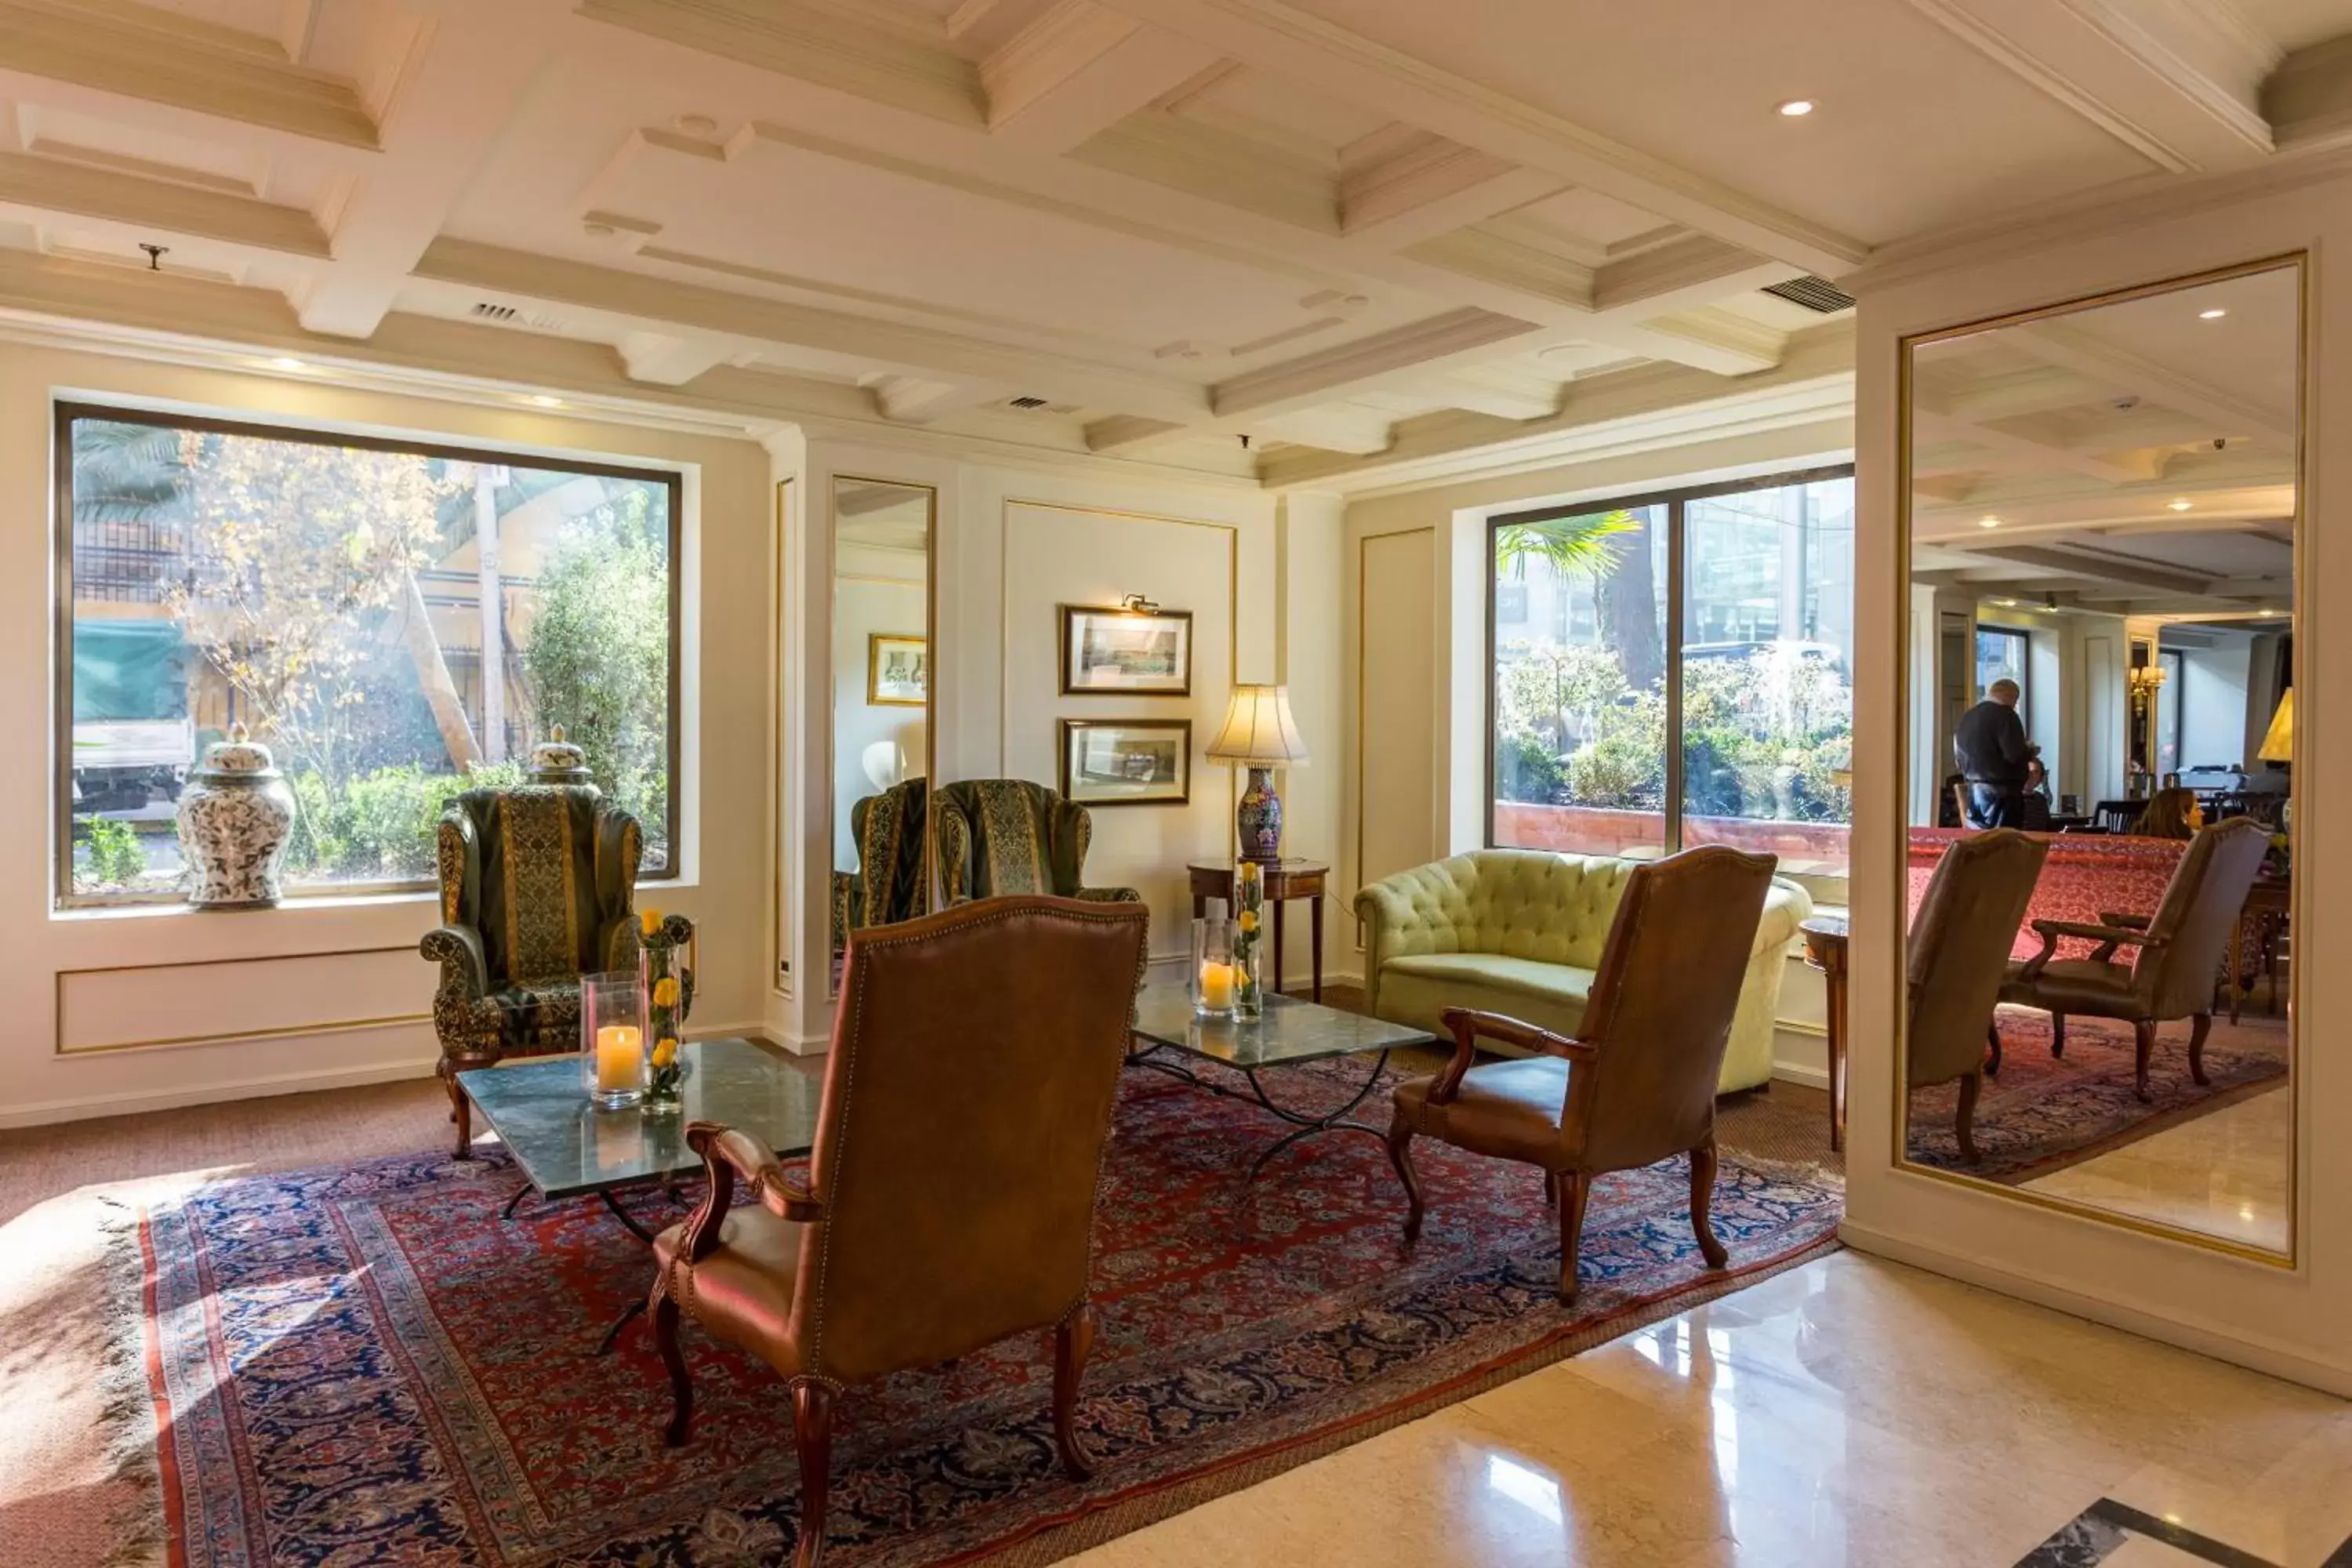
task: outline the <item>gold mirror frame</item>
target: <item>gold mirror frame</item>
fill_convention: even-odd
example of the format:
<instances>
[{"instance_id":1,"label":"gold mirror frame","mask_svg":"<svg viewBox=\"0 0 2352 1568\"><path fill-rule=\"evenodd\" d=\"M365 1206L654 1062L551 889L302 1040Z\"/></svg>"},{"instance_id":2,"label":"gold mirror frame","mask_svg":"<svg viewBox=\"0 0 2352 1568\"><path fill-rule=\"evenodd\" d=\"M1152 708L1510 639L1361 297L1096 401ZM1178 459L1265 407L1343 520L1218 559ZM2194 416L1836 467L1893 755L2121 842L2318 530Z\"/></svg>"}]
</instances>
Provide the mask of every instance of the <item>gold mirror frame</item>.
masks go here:
<instances>
[{"instance_id":1,"label":"gold mirror frame","mask_svg":"<svg viewBox=\"0 0 2352 1568\"><path fill-rule=\"evenodd\" d=\"M1892 1166L1899 1173L2016 1200L2036 1207L2290 1271L2300 1270L2302 1164L2300 1020L2304 1013L2304 963L2291 965L2287 986L2287 1089L2291 1098L2285 1177L2286 1247L2283 1252L1970 1174L1915 1163L1908 1156L1908 1006L1906 973L1909 949L1909 795L1914 735L1912 644L1907 611L1898 617L1895 663L1897 719L1895 729L1894 907L1905 923L1898 941L1890 1100ZM1914 371L1917 351L1935 344L2267 272L2291 270L2294 276L2296 345L2294 545L2290 629L2302 627L2307 581L2308 413L2311 402L2310 254L2297 250L1898 337L1895 388L1896 496L1895 554L1902 574L1897 603L1907 607L1913 573ZM2308 931L2308 878L2297 879L2290 893L2289 931ZM2301 861L2305 811L2288 813L2289 864ZM2301 688L2307 678L2305 639L2297 637L2293 648L2292 684ZM2299 775L2305 763L2301 725L2292 740L2291 774ZM2312 798L2300 780L2293 787L2296 798Z\"/></svg>"},{"instance_id":2,"label":"gold mirror frame","mask_svg":"<svg viewBox=\"0 0 2352 1568\"><path fill-rule=\"evenodd\" d=\"M839 497L843 485L881 487L923 494L925 504L924 591L924 640L929 665L923 705L923 774L930 788L936 788L937 718L939 661L937 641L939 492L937 486L880 476L837 472L832 474L826 500L830 569L827 584L827 649L831 658L837 641L837 593L842 575L839 565L840 523ZM831 878L835 871L831 846L839 825L836 820L839 669L834 669L829 691L825 749L827 909L831 904ZM939 893L933 816L926 809L922 874L934 900ZM825 972L820 994L830 1000L836 993L828 927Z\"/></svg>"}]
</instances>

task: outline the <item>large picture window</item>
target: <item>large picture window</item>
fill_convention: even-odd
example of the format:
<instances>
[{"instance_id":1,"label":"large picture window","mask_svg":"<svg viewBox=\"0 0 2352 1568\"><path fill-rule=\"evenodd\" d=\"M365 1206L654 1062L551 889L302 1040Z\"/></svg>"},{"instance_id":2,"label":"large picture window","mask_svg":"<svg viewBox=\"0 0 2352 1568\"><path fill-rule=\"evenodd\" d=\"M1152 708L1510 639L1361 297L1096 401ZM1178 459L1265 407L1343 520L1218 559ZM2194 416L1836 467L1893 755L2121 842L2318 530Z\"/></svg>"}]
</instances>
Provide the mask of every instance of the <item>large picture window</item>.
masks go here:
<instances>
[{"instance_id":1,"label":"large picture window","mask_svg":"<svg viewBox=\"0 0 2352 1568\"><path fill-rule=\"evenodd\" d=\"M1511 623L1490 616L1492 791L1490 844L1648 858L1696 844L1722 843L1778 854L1786 871L1836 877L1846 872L1852 728L1853 485L1850 468L1639 497L1577 510L1499 517L1490 525L1495 601L1524 602L1528 613Z\"/></svg>"},{"instance_id":2,"label":"large picture window","mask_svg":"<svg viewBox=\"0 0 2352 1568\"><path fill-rule=\"evenodd\" d=\"M170 900L181 886L174 805L202 749L239 724L271 747L298 802L286 872L290 894L429 886L441 804L460 788L521 781L531 743L559 724L584 750L600 785L644 823L647 876L674 872L679 484L675 473L84 405L58 407L58 497L65 605L60 606L58 889L68 904Z\"/></svg>"}]
</instances>

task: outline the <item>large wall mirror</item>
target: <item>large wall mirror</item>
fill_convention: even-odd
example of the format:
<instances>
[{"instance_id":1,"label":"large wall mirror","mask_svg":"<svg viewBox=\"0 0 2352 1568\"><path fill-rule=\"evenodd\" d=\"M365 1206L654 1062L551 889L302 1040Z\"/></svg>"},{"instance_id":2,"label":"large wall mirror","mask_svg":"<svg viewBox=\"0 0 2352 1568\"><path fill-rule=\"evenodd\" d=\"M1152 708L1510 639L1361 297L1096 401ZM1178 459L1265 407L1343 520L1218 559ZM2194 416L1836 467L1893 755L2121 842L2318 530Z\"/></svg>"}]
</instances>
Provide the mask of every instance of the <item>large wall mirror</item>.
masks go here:
<instances>
[{"instance_id":1,"label":"large wall mirror","mask_svg":"<svg viewBox=\"0 0 2352 1568\"><path fill-rule=\"evenodd\" d=\"M850 931L905 921L928 910L931 879L927 804L932 767L933 563L937 506L933 489L887 480L835 476L833 491L833 616L831 970L835 973Z\"/></svg>"},{"instance_id":2,"label":"large wall mirror","mask_svg":"<svg viewBox=\"0 0 2352 1568\"><path fill-rule=\"evenodd\" d=\"M1906 341L1903 371L1910 591L1906 647L1908 979L1898 1131L1906 1166L2273 1260L2294 1257L2295 798L2294 695L2305 264L2289 257Z\"/></svg>"}]
</instances>

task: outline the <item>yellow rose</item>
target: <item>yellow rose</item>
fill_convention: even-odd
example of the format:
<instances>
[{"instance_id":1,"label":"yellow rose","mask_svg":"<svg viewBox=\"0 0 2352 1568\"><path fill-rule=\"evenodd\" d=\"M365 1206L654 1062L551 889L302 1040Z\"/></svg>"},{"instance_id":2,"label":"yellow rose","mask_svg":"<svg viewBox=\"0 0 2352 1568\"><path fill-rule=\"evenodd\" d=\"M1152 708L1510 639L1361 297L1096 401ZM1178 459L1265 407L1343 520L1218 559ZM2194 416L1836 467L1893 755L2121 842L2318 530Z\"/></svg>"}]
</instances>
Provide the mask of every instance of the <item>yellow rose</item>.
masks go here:
<instances>
[{"instance_id":1,"label":"yellow rose","mask_svg":"<svg viewBox=\"0 0 2352 1568\"><path fill-rule=\"evenodd\" d=\"M652 1065L656 1068L667 1068L675 1059L677 1050L677 1042L674 1038L663 1037L656 1044L652 1054Z\"/></svg>"},{"instance_id":2,"label":"yellow rose","mask_svg":"<svg viewBox=\"0 0 2352 1568\"><path fill-rule=\"evenodd\" d=\"M656 981L653 988L652 999L656 1006L668 1007L677 1005L679 990L678 981L674 977L665 976Z\"/></svg>"},{"instance_id":3,"label":"yellow rose","mask_svg":"<svg viewBox=\"0 0 2352 1568\"><path fill-rule=\"evenodd\" d=\"M652 938L659 933L663 916L658 910L648 908L640 912L639 916L641 931L644 937Z\"/></svg>"},{"instance_id":4,"label":"yellow rose","mask_svg":"<svg viewBox=\"0 0 2352 1568\"><path fill-rule=\"evenodd\" d=\"M1255 932L1259 924L1256 911L1244 910L1238 915L1237 921L1240 930L1246 933Z\"/></svg>"}]
</instances>

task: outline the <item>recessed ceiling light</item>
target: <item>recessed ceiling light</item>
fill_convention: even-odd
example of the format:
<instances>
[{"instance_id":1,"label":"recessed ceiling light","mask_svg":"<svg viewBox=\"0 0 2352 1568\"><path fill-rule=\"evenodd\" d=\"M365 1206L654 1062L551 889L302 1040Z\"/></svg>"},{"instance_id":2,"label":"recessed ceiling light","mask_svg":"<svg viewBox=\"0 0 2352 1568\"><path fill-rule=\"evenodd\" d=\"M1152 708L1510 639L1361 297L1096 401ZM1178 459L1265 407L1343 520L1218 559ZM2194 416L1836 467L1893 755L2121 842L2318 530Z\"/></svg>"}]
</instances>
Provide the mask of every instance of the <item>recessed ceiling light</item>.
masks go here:
<instances>
[{"instance_id":1,"label":"recessed ceiling light","mask_svg":"<svg viewBox=\"0 0 2352 1568\"><path fill-rule=\"evenodd\" d=\"M2199 314L2200 320L2212 321L2224 318L2228 313L2227 309L2216 307L2201 310Z\"/></svg>"},{"instance_id":2,"label":"recessed ceiling light","mask_svg":"<svg viewBox=\"0 0 2352 1568\"><path fill-rule=\"evenodd\" d=\"M533 405L540 407L553 408L563 406L562 400L554 396L541 394L530 395L529 401Z\"/></svg>"},{"instance_id":3,"label":"recessed ceiling light","mask_svg":"<svg viewBox=\"0 0 2352 1568\"><path fill-rule=\"evenodd\" d=\"M2005 608L2018 608L2021 602L2014 598L2004 597L1994 600L1996 606Z\"/></svg>"},{"instance_id":4,"label":"recessed ceiling light","mask_svg":"<svg viewBox=\"0 0 2352 1568\"><path fill-rule=\"evenodd\" d=\"M2001 520L1998 516L1989 514L1977 520L1979 527L1989 529L2000 527Z\"/></svg>"},{"instance_id":5,"label":"recessed ceiling light","mask_svg":"<svg viewBox=\"0 0 2352 1568\"><path fill-rule=\"evenodd\" d=\"M2273 608L2265 607L2258 611L2259 616L2266 618L2274 617L2279 612Z\"/></svg>"},{"instance_id":6,"label":"recessed ceiling light","mask_svg":"<svg viewBox=\"0 0 2352 1568\"><path fill-rule=\"evenodd\" d=\"M2175 498L2167 503L2169 510L2179 512L2186 511L2191 509L2193 504L2189 499L2185 498Z\"/></svg>"},{"instance_id":7,"label":"recessed ceiling light","mask_svg":"<svg viewBox=\"0 0 2352 1568\"><path fill-rule=\"evenodd\" d=\"M299 372L309 368L304 361L289 356L276 356L268 362L270 367L278 370L289 372Z\"/></svg>"},{"instance_id":8,"label":"recessed ceiling light","mask_svg":"<svg viewBox=\"0 0 2352 1568\"><path fill-rule=\"evenodd\" d=\"M717 121L707 114L688 113L679 115L673 121L676 130L688 136L700 138L711 136L717 130Z\"/></svg>"},{"instance_id":9,"label":"recessed ceiling light","mask_svg":"<svg viewBox=\"0 0 2352 1568\"><path fill-rule=\"evenodd\" d=\"M1813 111L1816 106L1813 100L1803 99L1793 99L1776 105L1776 112L1783 117L1799 118L1808 115Z\"/></svg>"}]
</instances>

